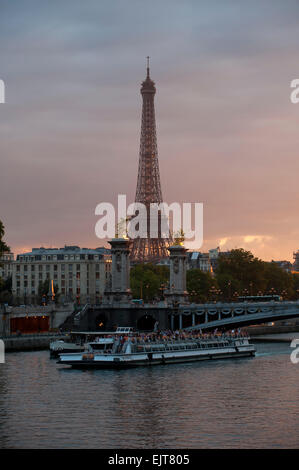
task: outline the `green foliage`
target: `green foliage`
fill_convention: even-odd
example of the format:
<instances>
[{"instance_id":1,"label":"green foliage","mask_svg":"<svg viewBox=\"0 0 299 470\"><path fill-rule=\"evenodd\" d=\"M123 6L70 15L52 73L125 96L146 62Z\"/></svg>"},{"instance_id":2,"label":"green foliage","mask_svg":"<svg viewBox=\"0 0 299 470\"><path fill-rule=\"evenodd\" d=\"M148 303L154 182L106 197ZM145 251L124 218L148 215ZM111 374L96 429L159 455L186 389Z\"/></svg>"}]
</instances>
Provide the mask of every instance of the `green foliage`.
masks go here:
<instances>
[{"instance_id":1,"label":"green foliage","mask_svg":"<svg viewBox=\"0 0 299 470\"><path fill-rule=\"evenodd\" d=\"M4 226L1 220L0 221L0 256L4 253L10 251L10 249L7 245L3 240L3 239L5 232Z\"/></svg>"},{"instance_id":2,"label":"green foliage","mask_svg":"<svg viewBox=\"0 0 299 470\"><path fill-rule=\"evenodd\" d=\"M241 248L232 250L228 255L220 254L218 260L218 265L215 273L218 284L226 299L232 298L236 291L239 295L257 295L260 293L265 295L270 293L283 295L284 298L293 298L295 294L294 283L294 275L288 273L281 268L274 262L266 262L257 258L250 252Z\"/></svg>"},{"instance_id":3,"label":"green foliage","mask_svg":"<svg viewBox=\"0 0 299 470\"><path fill-rule=\"evenodd\" d=\"M204 272L199 269L191 269L187 271L187 289L190 301L201 303L218 300L225 301L236 300L238 296L247 295L281 294L284 299L299 300L299 274L287 273L274 262L266 262L257 258L250 252L241 248L232 250L227 254L219 254L218 265L213 275L208 272ZM141 264L131 267L131 287L134 298L141 298L149 300L162 297L161 285L167 286L169 282L169 268L165 266L160 266L149 264Z\"/></svg>"},{"instance_id":4,"label":"green foliage","mask_svg":"<svg viewBox=\"0 0 299 470\"><path fill-rule=\"evenodd\" d=\"M0 303L7 303L11 302L12 295L11 290L11 278L5 281L0 277ZM3 239L5 233L4 226L1 220L0 221L0 257L6 252L10 252L10 249Z\"/></svg>"},{"instance_id":5,"label":"green foliage","mask_svg":"<svg viewBox=\"0 0 299 470\"><path fill-rule=\"evenodd\" d=\"M216 271L216 276L225 274L233 280L237 280L240 287L241 286L248 287L249 283L254 281L256 283L260 285L263 281L263 261L254 257L252 253L241 248L232 250L228 255L220 254L218 259L218 263Z\"/></svg>"},{"instance_id":6,"label":"green foliage","mask_svg":"<svg viewBox=\"0 0 299 470\"><path fill-rule=\"evenodd\" d=\"M191 269L187 271L187 292L188 290L190 300L199 303L204 303L208 301L210 296L210 291L213 287L217 288L217 283L210 273L206 273L199 269Z\"/></svg>"},{"instance_id":7,"label":"green foliage","mask_svg":"<svg viewBox=\"0 0 299 470\"><path fill-rule=\"evenodd\" d=\"M150 264L139 264L132 267L130 271L130 279L131 287L133 298L138 299L142 298L145 300L151 300L161 298L162 294L163 286L164 284L164 290L169 281L169 268L166 266L162 266Z\"/></svg>"},{"instance_id":8,"label":"green foliage","mask_svg":"<svg viewBox=\"0 0 299 470\"><path fill-rule=\"evenodd\" d=\"M299 298L299 274L296 273L292 275L293 284L293 288L294 296L295 298Z\"/></svg>"},{"instance_id":9,"label":"green foliage","mask_svg":"<svg viewBox=\"0 0 299 470\"><path fill-rule=\"evenodd\" d=\"M266 286L265 287L266 292L270 292L272 291L276 293L280 294L284 293L284 297L289 299L293 298L294 294L294 279L292 274L288 273L281 268L274 262L268 263L264 262L264 274Z\"/></svg>"},{"instance_id":10,"label":"green foliage","mask_svg":"<svg viewBox=\"0 0 299 470\"><path fill-rule=\"evenodd\" d=\"M0 279L0 304L2 303L6 303L11 304L12 302L12 278L10 277L4 281L3 279Z\"/></svg>"}]
</instances>

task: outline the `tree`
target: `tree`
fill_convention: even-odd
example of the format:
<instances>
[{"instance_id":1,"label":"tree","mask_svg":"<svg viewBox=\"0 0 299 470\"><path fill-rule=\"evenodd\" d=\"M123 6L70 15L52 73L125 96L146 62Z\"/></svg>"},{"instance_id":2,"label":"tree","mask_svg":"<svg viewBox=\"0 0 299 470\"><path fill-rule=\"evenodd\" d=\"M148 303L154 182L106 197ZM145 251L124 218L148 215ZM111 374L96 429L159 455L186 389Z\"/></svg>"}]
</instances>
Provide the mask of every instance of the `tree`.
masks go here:
<instances>
[{"instance_id":1,"label":"tree","mask_svg":"<svg viewBox=\"0 0 299 470\"><path fill-rule=\"evenodd\" d=\"M264 267L265 273L264 273L266 284L266 293L271 293L282 294L284 291L284 296L282 297L289 299L294 297L294 280L292 274L288 273L285 271L273 261L271 262L264 262Z\"/></svg>"},{"instance_id":2,"label":"tree","mask_svg":"<svg viewBox=\"0 0 299 470\"><path fill-rule=\"evenodd\" d=\"M231 250L229 254L219 254L218 263L216 270L216 276L220 289L224 292L228 294L230 280L230 283L232 295L237 291L240 296L244 292L248 291L248 295L255 294L259 291L264 291L267 283L264 275L265 269L263 261L257 258L250 252L241 248L237 249Z\"/></svg>"},{"instance_id":3,"label":"tree","mask_svg":"<svg viewBox=\"0 0 299 470\"><path fill-rule=\"evenodd\" d=\"M12 302L12 278L10 277L5 280L1 280L0 285L0 304L2 303L6 303L11 304Z\"/></svg>"},{"instance_id":4,"label":"tree","mask_svg":"<svg viewBox=\"0 0 299 470\"><path fill-rule=\"evenodd\" d=\"M292 274L293 286L293 300L299 300L299 275L298 273L294 273Z\"/></svg>"},{"instance_id":5,"label":"tree","mask_svg":"<svg viewBox=\"0 0 299 470\"><path fill-rule=\"evenodd\" d=\"M297 288L299 293L299 279L297 279L291 274L285 271L273 261L271 262L266 262L257 258L250 252L241 248L232 250L229 254L220 254L217 268L215 272L218 284L223 293L226 300L230 300L236 291L240 295L256 295L260 292L264 294L282 294L285 299L294 298ZM295 279L297 283L295 288Z\"/></svg>"},{"instance_id":6,"label":"tree","mask_svg":"<svg viewBox=\"0 0 299 470\"><path fill-rule=\"evenodd\" d=\"M6 243L4 242L3 238L5 233L5 229L3 224L1 220L0 221L0 256L2 256L5 252L9 252L10 250L10 249Z\"/></svg>"},{"instance_id":7,"label":"tree","mask_svg":"<svg viewBox=\"0 0 299 470\"><path fill-rule=\"evenodd\" d=\"M211 288L217 287L217 283L209 272L204 272L196 267L195 269L191 269L187 271L187 289L189 296L190 300L196 302L200 303L204 303L208 301Z\"/></svg>"},{"instance_id":8,"label":"tree","mask_svg":"<svg viewBox=\"0 0 299 470\"><path fill-rule=\"evenodd\" d=\"M166 288L166 286L169 281L169 268L166 266L154 265L149 263L147 264L138 264L132 267L130 273L130 281L132 293L134 298L142 298L146 300L152 300L156 298L161 298L163 287Z\"/></svg>"},{"instance_id":9,"label":"tree","mask_svg":"<svg viewBox=\"0 0 299 470\"><path fill-rule=\"evenodd\" d=\"M0 276L0 303L6 303L10 301L11 299L11 281L7 280L8 281L4 281ZM1 220L0 221L0 258L1 258L3 254L10 251L10 250L9 246L5 243L3 239L5 232L4 226Z\"/></svg>"}]
</instances>

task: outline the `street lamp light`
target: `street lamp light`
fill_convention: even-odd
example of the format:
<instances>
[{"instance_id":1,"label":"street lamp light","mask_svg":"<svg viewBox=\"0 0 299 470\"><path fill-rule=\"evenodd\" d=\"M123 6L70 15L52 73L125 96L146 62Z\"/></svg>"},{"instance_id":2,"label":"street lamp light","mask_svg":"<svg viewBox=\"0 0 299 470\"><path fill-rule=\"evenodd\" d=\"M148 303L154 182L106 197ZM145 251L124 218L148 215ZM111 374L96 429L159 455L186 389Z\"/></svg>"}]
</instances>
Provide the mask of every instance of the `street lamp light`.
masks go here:
<instances>
[{"instance_id":1,"label":"street lamp light","mask_svg":"<svg viewBox=\"0 0 299 470\"><path fill-rule=\"evenodd\" d=\"M197 292L193 290L192 290L190 294L192 299L192 302L195 302L196 300Z\"/></svg>"},{"instance_id":2,"label":"street lamp light","mask_svg":"<svg viewBox=\"0 0 299 470\"><path fill-rule=\"evenodd\" d=\"M160 289L161 293L160 300L164 300L164 293L165 287L166 287L164 283L163 282L160 286L159 291Z\"/></svg>"},{"instance_id":3,"label":"street lamp light","mask_svg":"<svg viewBox=\"0 0 299 470\"><path fill-rule=\"evenodd\" d=\"M286 290L283 290L281 294L282 298L283 301L287 296L288 294Z\"/></svg>"},{"instance_id":4,"label":"street lamp light","mask_svg":"<svg viewBox=\"0 0 299 470\"><path fill-rule=\"evenodd\" d=\"M146 284L145 288L146 286L146 299L148 303L149 300L149 286L150 288L149 284Z\"/></svg>"},{"instance_id":5,"label":"street lamp light","mask_svg":"<svg viewBox=\"0 0 299 470\"><path fill-rule=\"evenodd\" d=\"M210 293L212 297L212 301L216 303L216 295L218 294L218 290L217 289L214 285L210 288L209 293Z\"/></svg>"},{"instance_id":6,"label":"street lamp light","mask_svg":"<svg viewBox=\"0 0 299 470\"><path fill-rule=\"evenodd\" d=\"M269 294L273 297L276 292L275 288L272 287L269 292Z\"/></svg>"}]
</instances>

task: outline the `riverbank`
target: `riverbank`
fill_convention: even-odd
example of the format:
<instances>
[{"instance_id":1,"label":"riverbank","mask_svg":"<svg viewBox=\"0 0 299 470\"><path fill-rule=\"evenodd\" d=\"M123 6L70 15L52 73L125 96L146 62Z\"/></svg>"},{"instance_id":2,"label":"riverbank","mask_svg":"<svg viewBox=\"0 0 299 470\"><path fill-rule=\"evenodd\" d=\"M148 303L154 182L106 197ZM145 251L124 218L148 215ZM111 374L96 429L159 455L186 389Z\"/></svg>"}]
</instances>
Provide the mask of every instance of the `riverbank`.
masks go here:
<instances>
[{"instance_id":1,"label":"riverbank","mask_svg":"<svg viewBox=\"0 0 299 470\"><path fill-rule=\"evenodd\" d=\"M38 335L23 335L19 337L10 337L2 338L4 342L5 346L5 352L25 351L42 350L49 349L50 342L61 339L65 339L65 335L49 334L42 334Z\"/></svg>"},{"instance_id":2,"label":"riverbank","mask_svg":"<svg viewBox=\"0 0 299 470\"><path fill-rule=\"evenodd\" d=\"M281 343L291 343L293 339L298 339L299 341L299 332L296 332L292 333L281 333L270 335L266 335L250 336L250 337L251 342L259 342L264 343L262 342Z\"/></svg>"},{"instance_id":3,"label":"riverbank","mask_svg":"<svg viewBox=\"0 0 299 470\"><path fill-rule=\"evenodd\" d=\"M285 342L290 343L294 339L299 338L299 325L272 325L274 326L266 325L261 326L251 326L246 329L250 337L252 342Z\"/></svg>"},{"instance_id":4,"label":"riverbank","mask_svg":"<svg viewBox=\"0 0 299 470\"><path fill-rule=\"evenodd\" d=\"M265 325L261 326L251 326L245 327L245 330L251 335L249 336L254 336L270 334L287 333L299 332L299 325L274 325L272 326L268 325Z\"/></svg>"}]
</instances>

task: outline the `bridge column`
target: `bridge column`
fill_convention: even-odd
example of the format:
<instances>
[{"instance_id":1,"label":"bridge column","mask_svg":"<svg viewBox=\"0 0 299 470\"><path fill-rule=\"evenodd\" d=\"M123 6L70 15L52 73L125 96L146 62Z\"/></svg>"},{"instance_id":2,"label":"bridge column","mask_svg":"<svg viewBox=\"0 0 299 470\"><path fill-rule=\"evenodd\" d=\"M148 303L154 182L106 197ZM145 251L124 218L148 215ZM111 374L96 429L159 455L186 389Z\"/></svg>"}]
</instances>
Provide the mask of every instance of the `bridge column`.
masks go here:
<instances>
[{"instance_id":1,"label":"bridge column","mask_svg":"<svg viewBox=\"0 0 299 470\"><path fill-rule=\"evenodd\" d=\"M221 311L219 311L218 314L218 320L221 320Z\"/></svg>"},{"instance_id":2,"label":"bridge column","mask_svg":"<svg viewBox=\"0 0 299 470\"><path fill-rule=\"evenodd\" d=\"M169 304L173 304L174 302L181 303L185 303L188 301L188 297L186 289L186 282L187 260L187 250L184 246L180 245L173 245L168 248L170 255L170 276L169 289L164 293L167 299Z\"/></svg>"},{"instance_id":3,"label":"bridge column","mask_svg":"<svg viewBox=\"0 0 299 470\"><path fill-rule=\"evenodd\" d=\"M179 329L182 329L182 314L179 314Z\"/></svg>"},{"instance_id":4,"label":"bridge column","mask_svg":"<svg viewBox=\"0 0 299 470\"><path fill-rule=\"evenodd\" d=\"M208 321L208 314L209 313L205 312L205 323L209 322Z\"/></svg>"},{"instance_id":5,"label":"bridge column","mask_svg":"<svg viewBox=\"0 0 299 470\"><path fill-rule=\"evenodd\" d=\"M192 326L195 326L195 313L192 313Z\"/></svg>"},{"instance_id":6,"label":"bridge column","mask_svg":"<svg viewBox=\"0 0 299 470\"><path fill-rule=\"evenodd\" d=\"M111 246L112 266L112 282L110 287L105 291L104 298L104 302L108 302L114 301L127 303L131 299L130 280L130 262L129 258L131 241L124 238L114 238L109 242Z\"/></svg>"},{"instance_id":7,"label":"bridge column","mask_svg":"<svg viewBox=\"0 0 299 470\"><path fill-rule=\"evenodd\" d=\"M171 314L171 330L174 330L174 316L175 315Z\"/></svg>"}]
</instances>

